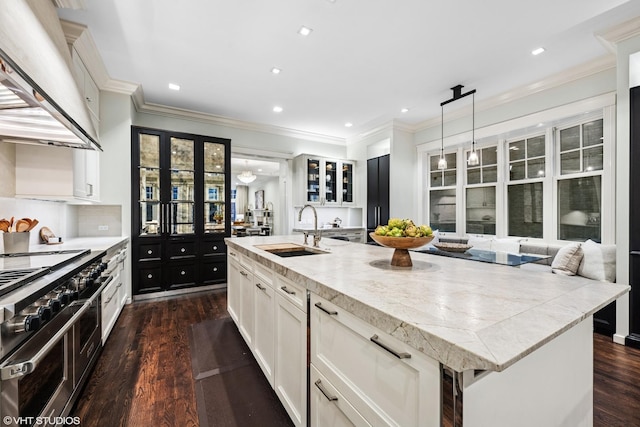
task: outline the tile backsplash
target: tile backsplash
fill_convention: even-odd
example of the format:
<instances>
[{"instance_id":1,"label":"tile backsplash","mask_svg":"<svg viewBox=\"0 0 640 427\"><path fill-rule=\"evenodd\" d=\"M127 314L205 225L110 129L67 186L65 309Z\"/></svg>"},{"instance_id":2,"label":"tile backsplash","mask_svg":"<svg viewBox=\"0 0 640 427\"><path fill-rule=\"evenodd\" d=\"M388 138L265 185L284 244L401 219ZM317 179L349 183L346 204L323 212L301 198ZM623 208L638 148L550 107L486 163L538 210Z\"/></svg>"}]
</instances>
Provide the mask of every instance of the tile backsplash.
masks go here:
<instances>
[{"instance_id":1,"label":"tile backsplash","mask_svg":"<svg viewBox=\"0 0 640 427\"><path fill-rule=\"evenodd\" d=\"M75 206L78 226L77 237L97 237L122 236L122 209L120 205L82 205Z\"/></svg>"}]
</instances>

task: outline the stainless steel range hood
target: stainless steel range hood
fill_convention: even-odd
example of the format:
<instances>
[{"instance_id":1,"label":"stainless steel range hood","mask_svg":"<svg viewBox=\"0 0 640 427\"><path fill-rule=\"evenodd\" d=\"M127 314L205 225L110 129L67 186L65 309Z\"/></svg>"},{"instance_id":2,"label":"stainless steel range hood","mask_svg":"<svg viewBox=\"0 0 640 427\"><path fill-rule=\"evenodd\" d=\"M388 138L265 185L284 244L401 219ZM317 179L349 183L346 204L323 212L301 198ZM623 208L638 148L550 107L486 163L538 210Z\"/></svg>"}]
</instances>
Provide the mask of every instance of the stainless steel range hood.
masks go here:
<instances>
[{"instance_id":1,"label":"stainless steel range hood","mask_svg":"<svg viewBox=\"0 0 640 427\"><path fill-rule=\"evenodd\" d=\"M36 0L0 1L0 142L45 144L96 150L101 150L89 112L71 71L71 57L53 2Z\"/></svg>"},{"instance_id":2,"label":"stainless steel range hood","mask_svg":"<svg viewBox=\"0 0 640 427\"><path fill-rule=\"evenodd\" d=\"M46 94L42 95L37 86L13 66L9 65L7 58L0 58L0 141L14 143L34 143L88 149L101 149L97 141L84 130L53 101ZM4 56L0 50L0 57Z\"/></svg>"}]
</instances>

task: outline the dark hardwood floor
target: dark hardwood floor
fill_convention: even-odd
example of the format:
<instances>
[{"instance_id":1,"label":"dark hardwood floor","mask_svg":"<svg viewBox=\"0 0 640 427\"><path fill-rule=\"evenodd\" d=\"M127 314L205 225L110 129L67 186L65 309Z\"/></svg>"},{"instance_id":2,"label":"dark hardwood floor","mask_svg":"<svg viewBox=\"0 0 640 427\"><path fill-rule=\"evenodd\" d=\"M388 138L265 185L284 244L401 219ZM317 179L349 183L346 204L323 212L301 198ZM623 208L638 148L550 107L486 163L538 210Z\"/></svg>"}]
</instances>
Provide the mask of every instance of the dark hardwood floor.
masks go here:
<instances>
[{"instance_id":1,"label":"dark hardwood floor","mask_svg":"<svg viewBox=\"0 0 640 427\"><path fill-rule=\"evenodd\" d=\"M199 426L198 420L187 328L192 324L226 316L226 292L222 290L198 293L167 299L137 302L125 307L72 414L80 417L82 427L141 426ZM640 350L615 344L605 336L594 334L594 427L640 427Z\"/></svg>"}]
</instances>

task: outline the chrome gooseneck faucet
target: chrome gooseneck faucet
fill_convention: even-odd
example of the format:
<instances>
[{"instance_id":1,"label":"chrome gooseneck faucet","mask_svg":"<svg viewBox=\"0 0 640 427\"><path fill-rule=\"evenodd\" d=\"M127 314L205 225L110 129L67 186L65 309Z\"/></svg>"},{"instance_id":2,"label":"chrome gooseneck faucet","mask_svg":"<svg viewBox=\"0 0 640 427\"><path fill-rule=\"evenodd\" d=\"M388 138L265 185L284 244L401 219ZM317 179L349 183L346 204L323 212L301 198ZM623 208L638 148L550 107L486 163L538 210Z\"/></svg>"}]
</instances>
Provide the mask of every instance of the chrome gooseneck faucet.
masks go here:
<instances>
[{"instance_id":1,"label":"chrome gooseneck faucet","mask_svg":"<svg viewBox=\"0 0 640 427\"><path fill-rule=\"evenodd\" d=\"M314 227L313 246L318 247L321 237L317 224L317 213L315 208L311 204L306 204L300 209L298 218L299 223L302 219L302 214L305 208L309 207L312 209L314 217ZM305 232L304 235L305 237L304 244L307 244L308 233Z\"/></svg>"}]
</instances>

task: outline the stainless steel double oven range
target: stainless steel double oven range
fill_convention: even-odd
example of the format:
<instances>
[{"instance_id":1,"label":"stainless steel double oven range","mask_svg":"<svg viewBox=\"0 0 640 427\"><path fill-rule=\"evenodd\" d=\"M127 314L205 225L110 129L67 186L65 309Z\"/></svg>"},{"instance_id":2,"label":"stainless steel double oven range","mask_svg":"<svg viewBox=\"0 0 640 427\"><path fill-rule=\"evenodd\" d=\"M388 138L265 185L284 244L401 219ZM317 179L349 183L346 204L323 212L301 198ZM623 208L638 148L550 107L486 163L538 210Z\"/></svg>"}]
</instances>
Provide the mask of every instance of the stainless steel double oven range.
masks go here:
<instances>
[{"instance_id":1,"label":"stainless steel double oven range","mask_svg":"<svg viewBox=\"0 0 640 427\"><path fill-rule=\"evenodd\" d=\"M100 295L103 288L107 286L111 278L106 272L106 252L83 250L35 252L17 254L0 254L0 412L4 425L33 425L64 418L68 415L101 349L101 330Z\"/></svg>"}]
</instances>

